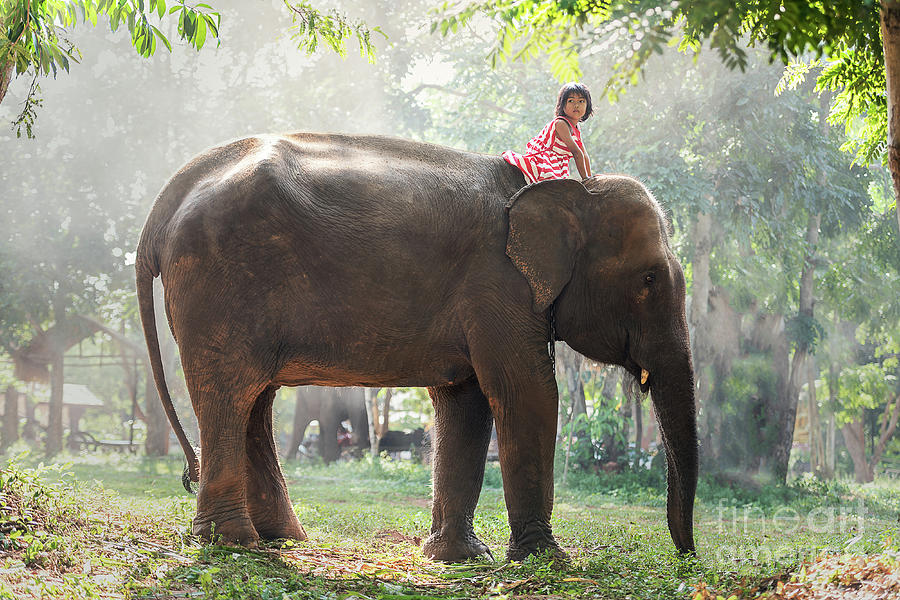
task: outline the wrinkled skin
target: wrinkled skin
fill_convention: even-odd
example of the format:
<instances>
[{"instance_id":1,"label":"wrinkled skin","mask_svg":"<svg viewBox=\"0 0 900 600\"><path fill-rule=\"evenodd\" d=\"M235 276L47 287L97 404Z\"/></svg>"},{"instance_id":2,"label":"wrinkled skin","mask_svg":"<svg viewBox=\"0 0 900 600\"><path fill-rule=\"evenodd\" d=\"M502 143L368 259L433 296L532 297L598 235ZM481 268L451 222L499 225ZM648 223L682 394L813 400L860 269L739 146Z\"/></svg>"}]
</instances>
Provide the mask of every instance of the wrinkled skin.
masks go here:
<instances>
[{"instance_id":1,"label":"wrinkled skin","mask_svg":"<svg viewBox=\"0 0 900 600\"><path fill-rule=\"evenodd\" d=\"M154 275L161 275L171 328L179 345L185 376L200 427L203 465L190 464L201 482L193 533L208 537L212 527L227 540L254 546L259 538L305 538L289 501L272 440L271 403L277 386L427 386L435 408L432 528L423 548L426 556L451 562L487 553L472 527L492 426L495 422L511 533L507 556L515 560L543 550L562 555L551 531L557 392L548 347L550 310L555 310L558 337L593 360L622 365L637 378L649 371L644 391L651 390L668 459L668 524L677 549L693 552L692 515L697 473L697 449L691 360L684 311L684 276L668 245L666 223L658 206L641 183L624 176L596 176L584 184L561 179L524 187L522 174L499 158L389 138L299 134L248 138L206 151L178 172L160 193L144 228L137 254L137 287L151 359L164 404L169 396L154 354L157 341L149 299Z\"/></svg>"},{"instance_id":2,"label":"wrinkled skin","mask_svg":"<svg viewBox=\"0 0 900 600\"><path fill-rule=\"evenodd\" d=\"M358 453L370 447L367 412L365 402L364 391L360 388L325 388L310 386L299 390L295 405L293 434L284 457L288 459L296 458L298 449L304 438L304 433L311 422L317 421L319 425L318 451L325 464L339 459L338 428L343 421L349 421L352 432L352 446Z\"/></svg>"}]
</instances>

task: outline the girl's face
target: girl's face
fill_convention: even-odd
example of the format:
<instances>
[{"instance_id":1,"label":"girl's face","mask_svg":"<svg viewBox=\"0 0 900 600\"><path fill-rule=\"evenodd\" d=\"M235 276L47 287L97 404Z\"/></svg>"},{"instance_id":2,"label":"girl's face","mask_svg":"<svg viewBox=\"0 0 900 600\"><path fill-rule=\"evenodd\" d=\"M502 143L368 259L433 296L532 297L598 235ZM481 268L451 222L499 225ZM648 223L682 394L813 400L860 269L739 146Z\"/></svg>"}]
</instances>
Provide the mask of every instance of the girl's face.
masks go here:
<instances>
[{"instance_id":1,"label":"girl's face","mask_svg":"<svg viewBox=\"0 0 900 600\"><path fill-rule=\"evenodd\" d=\"M585 97L579 94L573 94L568 96L563 107L564 114L572 120L573 122L578 123L585 114L587 107L587 101Z\"/></svg>"}]
</instances>

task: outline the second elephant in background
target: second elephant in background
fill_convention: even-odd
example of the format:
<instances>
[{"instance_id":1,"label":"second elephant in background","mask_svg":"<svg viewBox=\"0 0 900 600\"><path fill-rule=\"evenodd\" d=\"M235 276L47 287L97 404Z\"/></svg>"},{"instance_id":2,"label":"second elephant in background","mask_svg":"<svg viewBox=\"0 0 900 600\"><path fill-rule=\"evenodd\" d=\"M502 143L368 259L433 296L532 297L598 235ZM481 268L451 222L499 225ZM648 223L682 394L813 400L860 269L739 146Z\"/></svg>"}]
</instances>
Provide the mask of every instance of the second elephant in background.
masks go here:
<instances>
[{"instance_id":1,"label":"second elephant in background","mask_svg":"<svg viewBox=\"0 0 900 600\"><path fill-rule=\"evenodd\" d=\"M309 386L297 387L297 395L292 435L284 458L292 459L297 457L298 449L304 438L305 432L312 421L319 421L319 453L326 463L332 462L338 459L340 455L338 436L342 421L349 421L351 428L351 445L361 451L370 447L369 431L364 392L363 388L344 388Z\"/></svg>"},{"instance_id":2,"label":"second elephant in background","mask_svg":"<svg viewBox=\"0 0 900 600\"><path fill-rule=\"evenodd\" d=\"M420 427L410 432L395 430L390 430L386 432L384 436L379 439L378 450L390 453L397 453L405 451L409 451L415 456L420 456L425 449L426 433L424 429Z\"/></svg>"}]
</instances>

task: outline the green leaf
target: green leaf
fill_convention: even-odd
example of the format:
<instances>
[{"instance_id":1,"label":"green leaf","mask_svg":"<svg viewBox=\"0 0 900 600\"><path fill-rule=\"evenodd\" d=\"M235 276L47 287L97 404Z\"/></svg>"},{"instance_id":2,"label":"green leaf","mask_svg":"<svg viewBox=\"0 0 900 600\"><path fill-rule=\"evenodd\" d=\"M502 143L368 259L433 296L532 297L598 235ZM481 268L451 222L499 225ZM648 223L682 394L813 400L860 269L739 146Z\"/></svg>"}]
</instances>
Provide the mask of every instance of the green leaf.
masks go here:
<instances>
[{"instance_id":1,"label":"green leaf","mask_svg":"<svg viewBox=\"0 0 900 600\"><path fill-rule=\"evenodd\" d=\"M20 21L14 28L9 31L7 38L11 43L18 41L24 30L25 23Z\"/></svg>"},{"instance_id":2,"label":"green leaf","mask_svg":"<svg viewBox=\"0 0 900 600\"><path fill-rule=\"evenodd\" d=\"M205 21L212 32L214 37L218 38L219 34L217 25L214 17L209 15L201 15Z\"/></svg>"},{"instance_id":3,"label":"green leaf","mask_svg":"<svg viewBox=\"0 0 900 600\"><path fill-rule=\"evenodd\" d=\"M198 19L196 25L197 23L196 37L195 35L194 45L197 50L199 50L203 47L206 37L207 30L206 25L206 19Z\"/></svg>"},{"instance_id":4,"label":"green leaf","mask_svg":"<svg viewBox=\"0 0 900 600\"><path fill-rule=\"evenodd\" d=\"M196 16L191 12L184 12L183 26L184 38L188 40L192 40L195 34L196 30Z\"/></svg>"},{"instance_id":5,"label":"green leaf","mask_svg":"<svg viewBox=\"0 0 900 600\"><path fill-rule=\"evenodd\" d=\"M164 34L155 26L151 25L151 27L155 35L166 47L168 51L172 52L172 47L170 43Z\"/></svg>"}]
</instances>

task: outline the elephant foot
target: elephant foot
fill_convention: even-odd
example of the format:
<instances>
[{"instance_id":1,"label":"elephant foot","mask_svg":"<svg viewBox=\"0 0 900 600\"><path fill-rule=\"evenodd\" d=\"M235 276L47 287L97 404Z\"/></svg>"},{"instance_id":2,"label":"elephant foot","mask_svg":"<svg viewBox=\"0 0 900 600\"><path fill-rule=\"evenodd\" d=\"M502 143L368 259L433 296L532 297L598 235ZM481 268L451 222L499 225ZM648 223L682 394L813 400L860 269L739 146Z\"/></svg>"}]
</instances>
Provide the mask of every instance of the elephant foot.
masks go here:
<instances>
[{"instance_id":1,"label":"elephant foot","mask_svg":"<svg viewBox=\"0 0 900 600\"><path fill-rule=\"evenodd\" d=\"M292 512L291 518L274 522L258 523L255 518L253 522L256 530L261 538L266 540L289 539L300 541L306 541L308 537L304 529Z\"/></svg>"},{"instance_id":2,"label":"elephant foot","mask_svg":"<svg viewBox=\"0 0 900 600\"><path fill-rule=\"evenodd\" d=\"M446 562L459 562L487 555L492 560L495 560L488 547L470 531L463 535L450 535L440 532L434 532L424 541L423 548L424 555L431 559Z\"/></svg>"},{"instance_id":3,"label":"elephant foot","mask_svg":"<svg viewBox=\"0 0 900 600\"><path fill-rule=\"evenodd\" d=\"M544 553L548 553L554 563L569 563L569 557L559 546L552 534L550 526L544 523L532 522L518 527L512 527L512 532L506 558L511 561L521 561L531 555L536 555Z\"/></svg>"},{"instance_id":4,"label":"elephant foot","mask_svg":"<svg viewBox=\"0 0 900 600\"><path fill-rule=\"evenodd\" d=\"M274 486L264 491L258 484L254 493L250 494L247 500L248 511L252 524L262 539L270 540L281 539L291 539L301 541L307 540L307 534L300 523L292 506L284 486Z\"/></svg>"},{"instance_id":5,"label":"elephant foot","mask_svg":"<svg viewBox=\"0 0 900 600\"><path fill-rule=\"evenodd\" d=\"M551 560L554 564L568 564L570 560L569 556L554 542L552 546L547 546L532 548L525 548L518 546L510 545L507 551L507 559L511 561L521 561L532 555L536 555L548 553Z\"/></svg>"},{"instance_id":6,"label":"elephant foot","mask_svg":"<svg viewBox=\"0 0 900 600\"><path fill-rule=\"evenodd\" d=\"M205 517L198 515L193 519L192 534L208 542L240 545L249 548L258 548L259 535L247 515L229 518Z\"/></svg>"}]
</instances>

